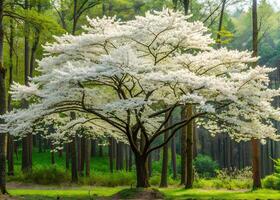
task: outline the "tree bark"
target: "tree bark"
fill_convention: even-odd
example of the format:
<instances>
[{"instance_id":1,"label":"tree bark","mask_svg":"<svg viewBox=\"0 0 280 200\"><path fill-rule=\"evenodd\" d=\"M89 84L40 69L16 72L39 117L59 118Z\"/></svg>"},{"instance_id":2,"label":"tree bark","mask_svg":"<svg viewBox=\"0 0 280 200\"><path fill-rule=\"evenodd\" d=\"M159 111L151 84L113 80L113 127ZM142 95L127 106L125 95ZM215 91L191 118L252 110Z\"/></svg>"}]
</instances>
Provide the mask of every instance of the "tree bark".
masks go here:
<instances>
[{"instance_id":1,"label":"tree bark","mask_svg":"<svg viewBox=\"0 0 280 200\"><path fill-rule=\"evenodd\" d=\"M146 188L150 186L148 179L148 169L147 158L146 156L148 155L141 155L135 154L136 173L137 177L137 183L136 187L139 188Z\"/></svg>"},{"instance_id":2,"label":"tree bark","mask_svg":"<svg viewBox=\"0 0 280 200\"><path fill-rule=\"evenodd\" d=\"M4 6L4 2L0 0L0 106L0 115L7 113L6 112L6 88L5 81L6 69L4 68L3 61L3 51L4 33L3 14ZM0 191L3 195L7 193L6 186L6 138L6 133L0 132ZM0 124L4 123L4 122L0 120Z\"/></svg>"},{"instance_id":3,"label":"tree bark","mask_svg":"<svg viewBox=\"0 0 280 200\"><path fill-rule=\"evenodd\" d=\"M187 128L185 125L181 130L181 184L185 184L186 178L186 142ZM186 110L185 106L182 106L181 109L181 120L186 119Z\"/></svg>"},{"instance_id":4,"label":"tree bark","mask_svg":"<svg viewBox=\"0 0 280 200\"><path fill-rule=\"evenodd\" d=\"M253 138L251 142L252 142L252 159L253 177L253 189L261 188L260 166L260 162L259 158L260 156L260 152L259 147L260 149L260 143L258 139ZM253 0L252 11L253 33L253 56L258 56L258 27L257 4L257 0Z\"/></svg>"},{"instance_id":5,"label":"tree bark","mask_svg":"<svg viewBox=\"0 0 280 200\"><path fill-rule=\"evenodd\" d=\"M78 181L78 168L76 147L77 143L76 139L77 137L77 132L75 136L73 136L70 148L71 148L71 172L72 180L70 180L74 183L77 183ZM71 112L70 114L71 120L75 120L76 119L76 115L75 112Z\"/></svg>"},{"instance_id":6,"label":"tree bark","mask_svg":"<svg viewBox=\"0 0 280 200\"><path fill-rule=\"evenodd\" d=\"M113 150L113 139L111 136L109 139L109 145L108 149L109 153L108 151L109 155L109 163L110 171L112 174L114 169L114 165Z\"/></svg>"},{"instance_id":7,"label":"tree bark","mask_svg":"<svg viewBox=\"0 0 280 200\"><path fill-rule=\"evenodd\" d=\"M72 180L70 180L74 183L77 183L78 182L77 163L76 145L76 138L74 135L73 140L71 143L71 170Z\"/></svg>"},{"instance_id":8,"label":"tree bark","mask_svg":"<svg viewBox=\"0 0 280 200\"><path fill-rule=\"evenodd\" d=\"M171 140L171 153L172 165L173 175L173 179L176 179L177 177L177 170L176 155L176 140L175 142L176 137L174 136Z\"/></svg>"},{"instance_id":9,"label":"tree bark","mask_svg":"<svg viewBox=\"0 0 280 200\"><path fill-rule=\"evenodd\" d=\"M162 166L161 177L160 187L167 187L168 185L168 179L167 181L168 177L168 143L163 146L163 152L162 156L163 156L162 162ZM164 134L164 141L168 141L167 140L169 136L169 132L167 130ZM169 126L168 124L170 123L166 123L167 128ZM165 117L169 116L167 112Z\"/></svg>"},{"instance_id":10,"label":"tree bark","mask_svg":"<svg viewBox=\"0 0 280 200\"><path fill-rule=\"evenodd\" d=\"M66 161L65 159L66 165L66 169L69 170L70 162L70 144L67 143L65 146L65 155L66 159L65 157Z\"/></svg>"},{"instance_id":11,"label":"tree bark","mask_svg":"<svg viewBox=\"0 0 280 200\"><path fill-rule=\"evenodd\" d=\"M52 143L51 145L51 164L54 165L55 163L55 154L53 150L54 150Z\"/></svg>"},{"instance_id":12,"label":"tree bark","mask_svg":"<svg viewBox=\"0 0 280 200\"><path fill-rule=\"evenodd\" d=\"M218 48L222 47L221 46L221 32L223 24L223 20L225 7L226 3L227 0L223 0L222 5L220 16L219 21L219 23L217 37L217 42L216 40Z\"/></svg>"},{"instance_id":13,"label":"tree bark","mask_svg":"<svg viewBox=\"0 0 280 200\"><path fill-rule=\"evenodd\" d=\"M185 188L187 189L192 188L193 184L193 132L194 130L193 125L194 125L193 121L187 125L187 133L186 144L187 142L186 149L186 177ZM188 105L187 108L187 117L189 120L193 114L193 107L192 105Z\"/></svg>"},{"instance_id":14,"label":"tree bark","mask_svg":"<svg viewBox=\"0 0 280 200\"><path fill-rule=\"evenodd\" d=\"M183 0L183 3L185 15L188 15L189 11L190 4L190 0Z\"/></svg>"},{"instance_id":15,"label":"tree bark","mask_svg":"<svg viewBox=\"0 0 280 200\"><path fill-rule=\"evenodd\" d=\"M130 146L129 147L129 171L133 170L132 169L133 159L133 155L131 154L133 154Z\"/></svg>"},{"instance_id":16,"label":"tree bark","mask_svg":"<svg viewBox=\"0 0 280 200\"><path fill-rule=\"evenodd\" d=\"M91 143L90 139L85 139L85 171L86 177L89 177L90 175L90 166L91 154L90 156L91 150Z\"/></svg>"},{"instance_id":17,"label":"tree bark","mask_svg":"<svg viewBox=\"0 0 280 200\"><path fill-rule=\"evenodd\" d=\"M13 55L14 37L14 28L13 19L10 19L10 30L9 49L9 85L11 86L13 82ZM13 136L9 134L8 137L8 147L7 151L8 151L7 157L8 161L8 175L13 177L14 173L14 138ZM8 110L9 112L12 111L12 96L10 93L8 96Z\"/></svg>"}]
</instances>

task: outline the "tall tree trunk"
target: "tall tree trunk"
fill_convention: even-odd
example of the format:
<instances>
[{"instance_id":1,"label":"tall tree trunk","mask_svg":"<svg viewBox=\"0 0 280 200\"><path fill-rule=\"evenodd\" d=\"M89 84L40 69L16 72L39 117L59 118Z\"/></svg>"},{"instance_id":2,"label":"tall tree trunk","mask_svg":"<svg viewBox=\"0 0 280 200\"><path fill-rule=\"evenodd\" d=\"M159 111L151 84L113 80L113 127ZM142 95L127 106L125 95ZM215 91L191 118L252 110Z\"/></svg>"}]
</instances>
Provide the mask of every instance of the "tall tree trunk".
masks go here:
<instances>
[{"instance_id":1,"label":"tall tree trunk","mask_svg":"<svg viewBox=\"0 0 280 200\"><path fill-rule=\"evenodd\" d=\"M91 150L91 140L89 139L85 139L85 171L86 177L89 177L90 175L90 164L91 154L90 156Z\"/></svg>"},{"instance_id":2,"label":"tall tree trunk","mask_svg":"<svg viewBox=\"0 0 280 200\"><path fill-rule=\"evenodd\" d=\"M185 15L188 15L189 11L190 4L190 0L183 0L183 3Z\"/></svg>"},{"instance_id":3,"label":"tall tree trunk","mask_svg":"<svg viewBox=\"0 0 280 200\"><path fill-rule=\"evenodd\" d=\"M82 168L81 170L82 166L82 162L81 164L82 158L81 159L82 155L82 151L81 147L82 147L81 143L81 139L77 134L76 139L77 148L76 146L77 150L77 159L78 167L77 165L78 169L79 175L82 175Z\"/></svg>"},{"instance_id":4,"label":"tall tree trunk","mask_svg":"<svg viewBox=\"0 0 280 200\"><path fill-rule=\"evenodd\" d=\"M13 82L13 55L14 37L14 28L13 19L10 19L10 30L9 49L9 85L11 86ZM8 162L8 175L13 177L14 173L14 138L13 136L9 134L8 137L8 152L7 156ZM9 112L12 111L12 97L10 93L8 96L8 110ZM13 6L12 7L13 9Z\"/></svg>"},{"instance_id":5,"label":"tall tree trunk","mask_svg":"<svg viewBox=\"0 0 280 200\"><path fill-rule=\"evenodd\" d=\"M28 135L23 139L22 144L22 171L25 172L32 170L32 149L33 141L32 143L33 138L32 133L28 133ZM28 22L25 22L24 27L24 68L25 76L24 74L25 85L27 85L28 87L29 81L28 79L29 77L30 64L29 59L29 32L30 34L29 26ZM28 10L30 8L28 0L25 0L24 7L25 10ZM28 103L27 100L23 100L23 108L27 108L28 107Z\"/></svg>"},{"instance_id":6,"label":"tall tree trunk","mask_svg":"<svg viewBox=\"0 0 280 200\"><path fill-rule=\"evenodd\" d=\"M77 8L78 0L74 0L73 4L74 4L73 10L74 8L73 13L73 18L72 31L72 35L75 35L77 27Z\"/></svg>"},{"instance_id":7,"label":"tall tree trunk","mask_svg":"<svg viewBox=\"0 0 280 200\"><path fill-rule=\"evenodd\" d=\"M85 168L85 158L87 149L86 148L86 140L83 136L81 139L81 149L80 147L81 151L81 159L80 163L81 167L80 172L83 177L83 173Z\"/></svg>"},{"instance_id":8,"label":"tall tree trunk","mask_svg":"<svg viewBox=\"0 0 280 200\"><path fill-rule=\"evenodd\" d=\"M92 139L91 152L91 156L94 157L97 155L97 147L96 149L97 145L96 139L94 139L93 141Z\"/></svg>"},{"instance_id":9,"label":"tall tree trunk","mask_svg":"<svg viewBox=\"0 0 280 200\"><path fill-rule=\"evenodd\" d=\"M186 142L187 132L187 128L185 125L181 130L181 184L185 184L186 178ZM186 110L185 106L182 106L181 109L181 120L183 120L187 118Z\"/></svg>"},{"instance_id":10,"label":"tall tree trunk","mask_svg":"<svg viewBox=\"0 0 280 200\"><path fill-rule=\"evenodd\" d=\"M218 48L222 47L221 46L221 33L223 24L223 20L224 16L225 7L227 0L223 0L222 5L220 16L219 21L219 23L217 35L217 42L216 40Z\"/></svg>"},{"instance_id":11,"label":"tall tree trunk","mask_svg":"<svg viewBox=\"0 0 280 200\"><path fill-rule=\"evenodd\" d=\"M163 146L163 152L162 156L163 156L162 162L162 166L161 177L160 187L167 187L168 185L168 179L167 181L168 177L168 143ZM169 136L169 132L167 130L164 134L164 141L168 141L167 140ZM167 124L166 122L166 127L170 126L169 125L169 121ZM167 112L165 117L169 116Z\"/></svg>"},{"instance_id":12,"label":"tall tree trunk","mask_svg":"<svg viewBox=\"0 0 280 200\"><path fill-rule=\"evenodd\" d=\"M98 145L99 149L99 157L103 157L103 145L101 144L102 142L100 139L100 144Z\"/></svg>"},{"instance_id":13,"label":"tall tree trunk","mask_svg":"<svg viewBox=\"0 0 280 200\"><path fill-rule=\"evenodd\" d=\"M51 144L50 148L51 146L51 164L54 165L55 163L55 154L53 150L54 150L54 148L52 144Z\"/></svg>"},{"instance_id":14,"label":"tall tree trunk","mask_svg":"<svg viewBox=\"0 0 280 200\"><path fill-rule=\"evenodd\" d=\"M176 155L176 133L171 140L170 147L171 145L171 157L172 165L173 175L173 179L176 179L177 177L177 170ZM170 119L170 125L174 124L173 123L173 116L171 116Z\"/></svg>"},{"instance_id":15,"label":"tall tree trunk","mask_svg":"<svg viewBox=\"0 0 280 200\"><path fill-rule=\"evenodd\" d=\"M113 173L114 165L113 150L113 139L111 136L109 139L109 145L108 149L109 153L108 151L109 155L109 162L110 172Z\"/></svg>"},{"instance_id":16,"label":"tall tree trunk","mask_svg":"<svg viewBox=\"0 0 280 200\"><path fill-rule=\"evenodd\" d=\"M260 143L258 139L253 138L251 142L252 144L252 159L253 177L253 187L254 189L261 188L260 165L260 161L259 159L260 155L260 151L259 149L260 147ZM257 0L253 0L252 11L253 32L253 56L258 56L258 27L257 8Z\"/></svg>"},{"instance_id":17,"label":"tall tree trunk","mask_svg":"<svg viewBox=\"0 0 280 200\"><path fill-rule=\"evenodd\" d=\"M77 161L76 143L76 138L74 135L73 140L71 143L71 173L72 177L71 181L74 183L77 183L78 181L78 176Z\"/></svg>"},{"instance_id":18,"label":"tall tree trunk","mask_svg":"<svg viewBox=\"0 0 280 200\"><path fill-rule=\"evenodd\" d=\"M148 157L148 176L151 177L152 175L152 157L151 153Z\"/></svg>"},{"instance_id":19,"label":"tall tree trunk","mask_svg":"<svg viewBox=\"0 0 280 200\"><path fill-rule=\"evenodd\" d=\"M30 72L29 70L30 75L28 76L33 77L33 75L35 68L35 62L37 50L39 45L40 37L40 33L39 29L35 29L34 39L33 44L31 50L30 68ZM38 1L38 6L37 4L38 9L38 13L41 13L42 8L41 1Z\"/></svg>"},{"instance_id":20,"label":"tall tree trunk","mask_svg":"<svg viewBox=\"0 0 280 200\"><path fill-rule=\"evenodd\" d=\"M178 0L172 0L173 4L173 9L176 10L177 10L178 4Z\"/></svg>"},{"instance_id":21,"label":"tall tree trunk","mask_svg":"<svg viewBox=\"0 0 280 200\"><path fill-rule=\"evenodd\" d=\"M6 110L6 88L5 81L6 69L4 68L3 57L3 51L4 33L3 14L4 4L4 0L0 1L0 106L0 115L5 114ZM6 133L0 132L0 192L3 194L7 193L6 186L6 137ZM4 123L4 122L0 120L0 125Z\"/></svg>"},{"instance_id":22,"label":"tall tree trunk","mask_svg":"<svg viewBox=\"0 0 280 200\"><path fill-rule=\"evenodd\" d=\"M133 170L132 169L133 159L133 155L130 145L129 148L129 171Z\"/></svg>"},{"instance_id":23,"label":"tall tree trunk","mask_svg":"<svg viewBox=\"0 0 280 200\"><path fill-rule=\"evenodd\" d=\"M70 180L74 183L77 183L78 181L78 171L77 154L77 147L76 149L77 142L76 137L77 139L77 132L75 136L73 136L70 148L71 150L71 170L72 180ZM70 114L71 120L75 120L76 118L76 114L75 112L71 112Z\"/></svg>"},{"instance_id":24,"label":"tall tree trunk","mask_svg":"<svg viewBox=\"0 0 280 200\"><path fill-rule=\"evenodd\" d=\"M173 179L176 179L177 177L177 170L176 155L176 140L175 142L176 137L174 136L171 140L171 153L172 165L173 175Z\"/></svg>"},{"instance_id":25,"label":"tall tree trunk","mask_svg":"<svg viewBox=\"0 0 280 200\"><path fill-rule=\"evenodd\" d=\"M194 130L193 125L194 125L193 121L187 125L187 129L186 148L186 177L185 188L187 189L192 188L193 184L193 132ZM189 119L192 117L193 113L193 107L192 105L188 105L187 108L187 118Z\"/></svg>"},{"instance_id":26,"label":"tall tree trunk","mask_svg":"<svg viewBox=\"0 0 280 200\"><path fill-rule=\"evenodd\" d=\"M68 142L65 146L65 155L66 159L65 157L66 161L65 159L66 163L66 169L69 170L70 160L70 145Z\"/></svg>"}]
</instances>

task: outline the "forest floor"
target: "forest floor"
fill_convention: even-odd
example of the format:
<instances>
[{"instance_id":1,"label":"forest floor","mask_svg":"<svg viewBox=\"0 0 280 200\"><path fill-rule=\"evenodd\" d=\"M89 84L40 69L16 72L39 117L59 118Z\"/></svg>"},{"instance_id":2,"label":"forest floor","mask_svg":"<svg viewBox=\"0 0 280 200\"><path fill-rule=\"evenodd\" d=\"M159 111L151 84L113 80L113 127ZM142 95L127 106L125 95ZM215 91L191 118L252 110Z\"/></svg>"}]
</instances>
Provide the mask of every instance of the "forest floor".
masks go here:
<instances>
[{"instance_id":1,"label":"forest floor","mask_svg":"<svg viewBox=\"0 0 280 200\"><path fill-rule=\"evenodd\" d=\"M4 198L0 196L0 200L94 200L99 199L97 200L105 199L103 200L116 199L166 199L170 200L201 199L280 199L280 191L272 190L268 190L264 189L255 191L243 190L224 190L202 189L193 189L187 190L182 188L176 187L153 189L144 192L140 190L130 189L126 187L102 187L74 186L70 187L56 186L44 186L28 184L27 185L21 184L15 184L13 183L8 185L10 195L14 198ZM160 193L158 191L159 189Z\"/></svg>"}]
</instances>

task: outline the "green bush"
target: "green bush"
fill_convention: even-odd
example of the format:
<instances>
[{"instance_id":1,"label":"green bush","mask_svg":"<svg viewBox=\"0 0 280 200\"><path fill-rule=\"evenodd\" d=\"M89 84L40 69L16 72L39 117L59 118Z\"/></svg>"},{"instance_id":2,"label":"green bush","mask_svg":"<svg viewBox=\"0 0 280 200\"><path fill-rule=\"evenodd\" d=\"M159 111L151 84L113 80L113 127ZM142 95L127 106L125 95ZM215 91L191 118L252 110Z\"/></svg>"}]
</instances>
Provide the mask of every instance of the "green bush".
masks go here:
<instances>
[{"instance_id":1,"label":"green bush","mask_svg":"<svg viewBox=\"0 0 280 200\"><path fill-rule=\"evenodd\" d=\"M270 176L266 176L263 180L262 183L264 188L272 189L276 189L279 190L280 188L280 180L279 176L273 175L268 175Z\"/></svg>"},{"instance_id":2,"label":"green bush","mask_svg":"<svg viewBox=\"0 0 280 200\"><path fill-rule=\"evenodd\" d=\"M154 176L150 177L149 182L152 186L158 186L160 185L161 175L152 175ZM168 185L178 185L179 183L179 181L175 179L173 179L170 175L168 178Z\"/></svg>"},{"instance_id":3,"label":"green bush","mask_svg":"<svg viewBox=\"0 0 280 200\"><path fill-rule=\"evenodd\" d=\"M219 168L218 164L214 161L213 162L212 158L206 155L199 154L195 159L194 162L194 167L199 176L206 178L214 177L216 173L216 172Z\"/></svg>"},{"instance_id":4,"label":"green bush","mask_svg":"<svg viewBox=\"0 0 280 200\"><path fill-rule=\"evenodd\" d=\"M113 173L112 173L92 172L91 176L89 177L85 177L80 179L80 184L89 185L100 186L111 187L120 186L135 185L136 183L136 178L134 172L118 171Z\"/></svg>"},{"instance_id":5,"label":"green bush","mask_svg":"<svg viewBox=\"0 0 280 200\"><path fill-rule=\"evenodd\" d=\"M23 175L23 177L26 182L30 182L40 184L59 184L67 182L71 181L70 180L70 176L69 174L65 172L65 170L55 165L50 165L52 166L42 166L33 168L31 172Z\"/></svg>"},{"instance_id":6,"label":"green bush","mask_svg":"<svg viewBox=\"0 0 280 200\"><path fill-rule=\"evenodd\" d=\"M218 179L199 179L194 181L194 188L213 189L226 189L230 190L243 189L250 189L252 186L252 181L249 179L242 179L244 180L236 179L228 179L224 180Z\"/></svg>"}]
</instances>

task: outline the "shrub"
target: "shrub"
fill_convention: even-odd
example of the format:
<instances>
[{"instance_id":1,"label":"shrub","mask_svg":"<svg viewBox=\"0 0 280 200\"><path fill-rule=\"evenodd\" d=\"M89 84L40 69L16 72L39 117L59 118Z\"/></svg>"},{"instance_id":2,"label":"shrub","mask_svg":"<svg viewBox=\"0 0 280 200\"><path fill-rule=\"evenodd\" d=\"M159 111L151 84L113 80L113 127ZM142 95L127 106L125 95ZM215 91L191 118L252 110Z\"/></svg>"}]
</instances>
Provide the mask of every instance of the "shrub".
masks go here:
<instances>
[{"instance_id":1,"label":"shrub","mask_svg":"<svg viewBox=\"0 0 280 200\"><path fill-rule=\"evenodd\" d=\"M195 188L212 189L226 189L230 190L243 189L250 189L252 185L252 181L249 179L240 180L238 179L228 179L224 180L218 179L199 179L194 182L194 186Z\"/></svg>"},{"instance_id":2,"label":"shrub","mask_svg":"<svg viewBox=\"0 0 280 200\"><path fill-rule=\"evenodd\" d=\"M25 181L40 184L59 184L67 182L71 181L70 180L70 176L69 174L65 172L65 170L55 165L50 165L52 166L42 166L33 168L32 172L28 173L23 175L25 180Z\"/></svg>"},{"instance_id":3,"label":"shrub","mask_svg":"<svg viewBox=\"0 0 280 200\"><path fill-rule=\"evenodd\" d=\"M112 173L92 172L91 176L89 177L85 177L80 179L80 183L82 184L98 186L115 187L113 186L135 185L136 181L135 173L134 172L118 171L113 173Z\"/></svg>"},{"instance_id":4,"label":"shrub","mask_svg":"<svg viewBox=\"0 0 280 200\"><path fill-rule=\"evenodd\" d=\"M161 175L156 175L152 176L149 180L149 183L153 186L158 186L160 185ZM175 179L175 181L170 175L168 178L168 185L175 185L179 184L179 181Z\"/></svg>"},{"instance_id":5,"label":"shrub","mask_svg":"<svg viewBox=\"0 0 280 200\"><path fill-rule=\"evenodd\" d=\"M200 176L206 178L214 177L216 173L216 172L219 168L217 163L216 162L212 160L212 158L206 155L199 154L195 159L194 162L194 166L195 170L198 174Z\"/></svg>"},{"instance_id":6,"label":"shrub","mask_svg":"<svg viewBox=\"0 0 280 200\"><path fill-rule=\"evenodd\" d=\"M237 179L241 180L246 179L251 179L252 175L252 168L250 167L246 167L242 169L232 168L227 168L220 170L217 171L217 178L221 180L232 179Z\"/></svg>"},{"instance_id":7,"label":"shrub","mask_svg":"<svg viewBox=\"0 0 280 200\"><path fill-rule=\"evenodd\" d=\"M280 180L278 176L274 175L268 175L270 176L266 176L263 180L262 183L264 188L272 189L276 189L279 190L280 188Z\"/></svg>"}]
</instances>

